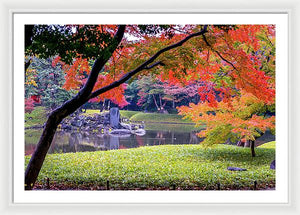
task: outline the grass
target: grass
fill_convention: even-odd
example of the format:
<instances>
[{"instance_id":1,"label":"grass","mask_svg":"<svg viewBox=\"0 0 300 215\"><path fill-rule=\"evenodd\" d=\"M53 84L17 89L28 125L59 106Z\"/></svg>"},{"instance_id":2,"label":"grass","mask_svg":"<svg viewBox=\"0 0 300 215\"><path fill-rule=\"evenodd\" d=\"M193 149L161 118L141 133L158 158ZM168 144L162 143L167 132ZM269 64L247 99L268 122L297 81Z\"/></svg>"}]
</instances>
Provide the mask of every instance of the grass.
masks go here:
<instances>
[{"instance_id":1,"label":"grass","mask_svg":"<svg viewBox=\"0 0 300 215\"><path fill-rule=\"evenodd\" d=\"M84 115L88 115L91 116L95 114L95 113L100 114L100 110L98 109L87 109L85 113L81 113Z\"/></svg>"},{"instance_id":2,"label":"grass","mask_svg":"<svg viewBox=\"0 0 300 215\"><path fill-rule=\"evenodd\" d=\"M132 111L124 110L120 110L120 114L121 116L129 119L134 115L141 112L137 111Z\"/></svg>"},{"instance_id":3,"label":"grass","mask_svg":"<svg viewBox=\"0 0 300 215\"><path fill-rule=\"evenodd\" d=\"M37 106L39 107L35 107L35 109L30 113L25 113L25 127L41 126L46 122L47 118L47 112L45 108L41 106Z\"/></svg>"},{"instance_id":4,"label":"grass","mask_svg":"<svg viewBox=\"0 0 300 215\"><path fill-rule=\"evenodd\" d=\"M37 188L43 188L45 183L45 178L50 178L50 183L51 189L104 189L108 179L110 184L110 188L115 190L146 189L168 189L174 186L178 189L187 189L214 190L219 182L222 190L231 189L253 189L253 183L257 180L257 188L260 189L275 187L275 171L269 168L270 163L275 157L275 149L271 148L256 148L257 157L253 158L251 157L249 148L245 148L227 145L218 145L213 148L204 148L199 145L165 145L161 146L143 147L132 149L107 151L87 152L60 154L48 154L38 178ZM228 166L238 167L247 169L247 171L239 171L235 172L226 170ZM29 161L29 157L25 156L25 166Z\"/></svg>"},{"instance_id":5,"label":"grass","mask_svg":"<svg viewBox=\"0 0 300 215\"><path fill-rule=\"evenodd\" d=\"M200 127L195 127L195 125L187 124L188 123L182 124L172 124L154 123L146 123L145 126L145 130L165 131L170 131L183 132L187 132L198 131L204 128L204 126Z\"/></svg>"},{"instance_id":6,"label":"grass","mask_svg":"<svg viewBox=\"0 0 300 215\"><path fill-rule=\"evenodd\" d=\"M175 123L191 123L193 122L187 119L183 119L182 116L175 114L169 114L149 113L145 113L138 111L134 111L120 110L120 114L122 118L123 117L130 119L132 121L142 122L140 121L149 122L156 122ZM92 115L96 113L100 114L99 113L99 110L96 110L88 109L84 115Z\"/></svg>"},{"instance_id":7,"label":"grass","mask_svg":"<svg viewBox=\"0 0 300 215\"><path fill-rule=\"evenodd\" d=\"M42 130L40 129L26 129L25 132L25 140L26 144L35 144L33 145L37 144L38 141L42 133Z\"/></svg>"},{"instance_id":8,"label":"grass","mask_svg":"<svg viewBox=\"0 0 300 215\"><path fill-rule=\"evenodd\" d=\"M175 114L169 114L149 113L145 113L137 111L134 111L120 110L120 115L129 119L132 121L156 122L178 123L192 123L192 122L186 119L182 119L182 116ZM47 112L45 108L40 106L34 109L31 113L26 113L25 116L25 127L30 127L39 125L43 125L46 121L47 117ZM99 110L90 109L86 109L86 113L82 113L85 115L89 115L91 116L96 113L99 114Z\"/></svg>"},{"instance_id":9,"label":"grass","mask_svg":"<svg viewBox=\"0 0 300 215\"><path fill-rule=\"evenodd\" d=\"M145 113L139 112L131 117L130 119L131 121L135 121L154 122L160 122L179 123L192 123L191 121L187 119L183 119L182 116L175 114L168 114L150 113Z\"/></svg>"},{"instance_id":10,"label":"grass","mask_svg":"<svg viewBox=\"0 0 300 215\"><path fill-rule=\"evenodd\" d=\"M275 149L276 145L276 142L274 141L270 141L272 142L265 143L257 147L260 148L268 148L266 149L270 148Z\"/></svg>"},{"instance_id":11,"label":"grass","mask_svg":"<svg viewBox=\"0 0 300 215\"><path fill-rule=\"evenodd\" d=\"M120 110L120 115L123 117L125 117L129 119L129 118L138 113L140 112L138 111L134 111ZM91 116L96 113L99 114L100 114L100 111L96 109L87 109L85 113L82 114L86 115L90 115ZM109 111L104 111L107 112Z\"/></svg>"}]
</instances>

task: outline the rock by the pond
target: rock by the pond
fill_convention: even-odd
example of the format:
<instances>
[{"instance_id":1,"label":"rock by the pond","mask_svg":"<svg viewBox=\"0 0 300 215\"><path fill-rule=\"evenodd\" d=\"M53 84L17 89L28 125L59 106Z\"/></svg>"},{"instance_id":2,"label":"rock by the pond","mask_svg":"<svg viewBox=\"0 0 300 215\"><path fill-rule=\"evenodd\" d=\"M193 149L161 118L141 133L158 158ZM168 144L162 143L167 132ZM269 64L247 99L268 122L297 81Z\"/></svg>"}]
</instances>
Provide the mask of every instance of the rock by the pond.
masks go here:
<instances>
[{"instance_id":1,"label":"rock by the pond","mask_svg":"<svg viewBox=\"0 0 300 215\"><path fill-rule=\"evenodd\" d=\"M79 120L75 120L71 122L71 124L72 126L81 127L83 123L83 121Z\"/></svg>"},{"instance_id":2,"label":"rock by the pond","mask_svg":"<svg viewBox=\"0 0 300 215\"><path fill-rule=\"evenodd\" d=\"M113 128L119 128L120 118L120 116L119 109L116 107L112 108L110 110L110 126Z\"/></svg>"},{"instance_id":3,"label":"rock by the pond","mask_svg":"<svg viewBox=\"0 0 300 215\"><path fill-rule=\"evenodd\" d=\"M120 123L120 126L125 129L131 130L132 129L130 124L124 123Z\"/></svg>"},{"instance_id":4,"label":"rock by the pond","mask_svg":"<svg viewBox=\"0 0 300 215\"><path fill-rule=\"evenodd\" d=\"M62 124L61 129L67 130L71 130L73 128L71 126L66 124Z\"/></svg>"},{"instance_id":5,"label":"rock by the pond","mask_svg":"<svg viewBox=\"0 0 300 215\"><path fill-rule=\"evenodd\" d=\"M132 133L138 136L142 136L146 134L146 131L143 129L136 129L138 130L133 130Z\"/></svg>"},{"instance_id":6,"label":"rock by the pond","mask_svg":"<svg viewBox=\"0 0 300 215\"><path fill-rule=\"evenodd\" d=\"M270 169L274 169L275 171L276 165L276 164L275 160L273 160L270 165Z\"/></svg>"},{"instance_id":7,"label":"rock by the pond","mask_svg":"<svg viewBox=\"0 0 300 215\"><path fill-rule=\"evenodd\" d=\"M93 116L89 115L88 116L82 115L73 115L73 117L69 117L63 120L60 125L60 128L67 131L74 131L89 132L101 134L109 134L115 136L122 137L129 136L133 134L136 135L141 136L145 135L146 131L144 130L144 126L139 124L124 123L120 122L120 114L118 108L111 108L110 113L94 114Z\"/></svg>"},{"instance_id":8,"label":"rock by the pond","mask_svg":"<svg viewBox=\"0 0 300 215\"><path fill-rule=\"evenodd\" d=\"M247 169L236 167L227 167L227 170L232 171L247 171Z\"/></svg>"},{"instance_id":9,"label":"rock by the pond","mask_svg":"<svg viewBox=\"0 0 300 215\"><path fill-rule=\"evenodd\" d=\"M118 135L127 134L131 134L131 131L126 129L115 129L111 131L110 130L109 134L120 134Z\"/></svg>"}]
</instances>

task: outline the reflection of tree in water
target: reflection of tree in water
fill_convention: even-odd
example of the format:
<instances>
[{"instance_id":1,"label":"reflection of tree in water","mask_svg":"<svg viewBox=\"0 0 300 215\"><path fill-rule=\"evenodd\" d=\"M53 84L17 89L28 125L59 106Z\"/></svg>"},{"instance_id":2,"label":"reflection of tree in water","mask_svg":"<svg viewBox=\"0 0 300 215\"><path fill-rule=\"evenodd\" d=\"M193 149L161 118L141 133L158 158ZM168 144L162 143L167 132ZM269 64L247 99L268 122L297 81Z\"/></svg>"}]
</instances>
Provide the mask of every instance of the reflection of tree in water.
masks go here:
<instances>
[{"instance_id":1,"label":"reflection of tree in water","mask_svg":"<svg viewBox=\"0 0 300 215\"><path fill-rule=\"evenodd\" d=\"M165 144L164 132L160 131L158 131L156 137L154 141L154 145L160 145Z\"/></svg>"},{"instance_id":2,"label":"reflection of tree in water","mask_svg":"<svg viewBox=\"0 0 300 215\"><path fill-rule=\"evenodd\" d=\"M199 144L197 143L201 142L200 138L198 137L196 133L198 133L196 131L192 131L191 133L190 131L190 137L189 144Z\"/></svg>"},{"instance_id":3,"label":"reflection of tree in water","mask_svg":"<svg viewBox=\"0 0 300 215\"><path fill-rule=\"evenodd\" d=\"M50 153L59 153L74 152L89 151L104 150L117 149L118 145L118 139L114 139L112 145L113 145L111 148L110 144L111 140L109 135L102 135L92 134L88 132L71 132L73 133L65 132L58 132L54 139L54 143L51 148Z\"/></svg>"},{"instance_id":4,"label":"reflection of tree in water","mask_svg":"<svg viewBox=\"0 0 300 215\"><path fill-rule=\"evenodd\" d=\"M150 132L147 132L146 137L144 137L151 141L152 142L148 145L154 145L173 144L197 144L202 141L201 140L196 134L198 132L185 132L167 131L154 131Z\"/></svg>"},{"instance_id":5,"label":"reflection of tree in water","mask_svg":"<svg viewBox=\"0 0 300 215\"><path fill-rule=\"evenodd\" d=\"M119 142L119 137L107 135L105 135L103 139L104 141L105 149L108 150L112 150L119 149L120 141Z\"/></svg>"}]
</instances>

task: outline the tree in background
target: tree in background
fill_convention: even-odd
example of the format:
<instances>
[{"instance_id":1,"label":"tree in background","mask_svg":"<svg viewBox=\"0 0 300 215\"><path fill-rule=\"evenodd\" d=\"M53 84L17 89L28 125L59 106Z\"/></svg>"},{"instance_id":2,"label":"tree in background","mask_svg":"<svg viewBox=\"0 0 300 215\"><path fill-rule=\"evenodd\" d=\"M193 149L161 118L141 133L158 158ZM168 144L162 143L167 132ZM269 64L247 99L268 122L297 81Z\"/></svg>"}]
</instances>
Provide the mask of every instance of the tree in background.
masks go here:
<instances>
[{"instance_id":1,"label":"tree in background","mask_svg":"<svg viewBox=\"0 0 300 215\"><path fill-rule=\"evenodd\" d=\"M26 98L25 101L25 113L31 113L34 109L34 100L31 98Z\"/></svg>"},{"instance_id":2,"label":"tree in background","mask_svg":"<svg viewBox=\"0 0 300 215\"><path fill-rule=\"evenodd\" d=\"M136 111L141 110L140 106L137 105L139 99L138 92L139 92L138 85L138 80L134 80L130 83L128 84L125 90L125 96L126 100L129 104L125 107L127 110L131 110Z\"/></svg>"},{"instance_id":3,"label":"tree in background","mask_svg":"<svg viewBox=\"0 0 300 215\"><path fill-rule=\"evenodd\" d=\"M153 109L155 107L156 111L163 113L164 112L168 112L176 110L177 105L187 105L191 102L195 103L199 103L198 88L202 85L196 82L185 86L178 84L170 84L166 79L164 82L151 76L144 76L136 81L138 90L139 99L137 104L143 108L149 110Z\"/></svg>"},{"instance_id":4,"label":"tree in background","mask_svg":"<svg viewBox=\"0 0 300 215\"><path fill-rule=\"evenodd\" d=\"M44 106L52 110L53 110L61 105L66 101L70 99L77 93L73 90L67 90L63 88L65 81L65 74L61 67L52 65L52 60L48 58L49 59L40 59L36 57L31 57L31 63L26 72L25 93L25 98L34 97L38 97L40 101L40 105Z\"/></svg>"},{"instance_id":5,"label":"tree in background","mask_svg":"<svg viewBox=\"0 0 300 215\"><path fill-rule=\"evenodd\" d=\"M168 98L172 103L172 109L175 110L175 108L179 105L188 105L189 103L193 103L197 104L199 101L198 89L201 85L201 84L196 82L185 86L175 85L171 85L167 82L164 82L162 85L164 92L167 96L165 97Z\"/></svg>"},{"instance_id":6,"label":"tree in background","mask_svg":"<svg viewBox=\"0 0 300 215\"><path fill-rule=\"evenodd\" d=\"M155 80L155 77L153 77L149 75L150 76L144 76L141 78L137 80L137 84L139 100L138 99L137 105L142 107L143 109L148 110L155 108L156 111L162 113L166 111L165 109L164 109L166 105L168 100L166 98L167 95L164 93L164 89L161 83L161 81L157 80Z\"/></svg>"}]
</instances>

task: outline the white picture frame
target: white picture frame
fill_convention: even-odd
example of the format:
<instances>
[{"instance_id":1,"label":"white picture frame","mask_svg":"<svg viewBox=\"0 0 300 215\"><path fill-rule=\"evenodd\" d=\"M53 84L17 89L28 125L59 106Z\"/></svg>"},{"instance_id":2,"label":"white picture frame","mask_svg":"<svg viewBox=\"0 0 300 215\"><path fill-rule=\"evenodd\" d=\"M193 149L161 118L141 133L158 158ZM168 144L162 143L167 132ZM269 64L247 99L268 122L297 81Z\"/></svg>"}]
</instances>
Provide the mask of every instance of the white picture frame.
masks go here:
<instances>
[{"instance_id":1,"label":"white picture frame","mask_svg":"<svg viewBox=\"0 0 300 215\"><path fill-rule=\"evenodd\" d=\"M277 213L281 212L293 214L299 213L297 197L297 185L293 183L296 178L298 173L294 174L293 171L290 171L289 178L289 184L294 189L290 189L289 200L287 204L250 204L245 203L241 204L210 204L191 204L187 203L183 204L178 203L180 206L171 203L165 204L137 204L133 202L130 204L117 204L127 211L134 210L136 214L141 209L146 210L146 213L165 213L169 212L176 213L195 213L200 212L208 213L212 211L216 212L229 213L233 206L241 213L244 212L258 213L263 209L268 212ZM5 162L2 162L3 169L7 170L6 174L1 175L2 184L8 184L11 186L5 186L4 190L5 196L3 195L0 209L6 213L11 214L26 212L34 214L41 210L46 214L54 211L57 213L82 213L83 211L93 213L97 212L98 209L112 214L117 213L124 213L124 211L112 209L117 205L112 203L91 205L86 203L79 206L63 204L49 204L45 203L41 204L16 204L12 201L13 187L10 180L13 178L12 171L12 149L9 143L7 147L3 147L8 150L3 154L2 158ZM119 9L83 10L79 8L70 10L66 9L41 10L43 9L33 10L17 9L12 6L5 6L7 16L3 20L12 19L14 13L23 12L31 13L40 12L46 13L53 12L55 13L70 12L74 13L81 12L91 13L96 12L115 13L120 12L124 13L149 12L188 13L210 13L214 12L223 13L231 13L235 12L244 13L257 13L261 12L274 13L287 13L290 17L290 22L291 27L296 20L291 11L296 10L298 6L296 5L295 1L290 1L295 3L288 10L284 7L277 9L269 10L266 8L259 10L252 10L247 8L232 10L224 8L212 10L194 9L200 7L198 3L193 3L196 7L185 10L165 7L159 10L150 10L146 8L142 9L130 10ZM2 107L3 112L7 111L7 115L3 117L4 122L6 118L10 125L3 129L7 131L3 135L6 142L12 143L12 121L12 73L4 75L9 81L3 84L9 94L3 98L10 106L3 109ZM291 156L289 160L291 170L297 170L297 165L299 160L295 155L297 147L294 142L293 134L295 122L289 118L289 144L290 148L289 155ZM11 71L12 65L7 62L11 62L12 50L9 45L12 42L11 37L12 26L6 23L7 31L11 35L2 38L10 43L2 47L8 47L4 51L11 53L10 54L5 65L7 66L7 71ZM293 70L289 72L290 77L289 82L295 88L295 79L291 80L295 67L295 57L289 56L289 67ZM290 97L296 93L291 93L291 87L289 87L290 92L289 97L289 114L290 118L296 108ZM289 46L289 53L295 53L295 47ZM289 32L293 37L297 32L293 30ZM232 7L236 1L231 1ZM177 2L179 8L181 3ZM9 166L3 164L11 163ZM280 0L276 2L280 5ZM148 6L145 2L144 7ZM45 7L49 2L44 4ZM208 2L205 6L209 6ZM12 24L12 20L8 21Z\"/></svg>"}]
</instances>

